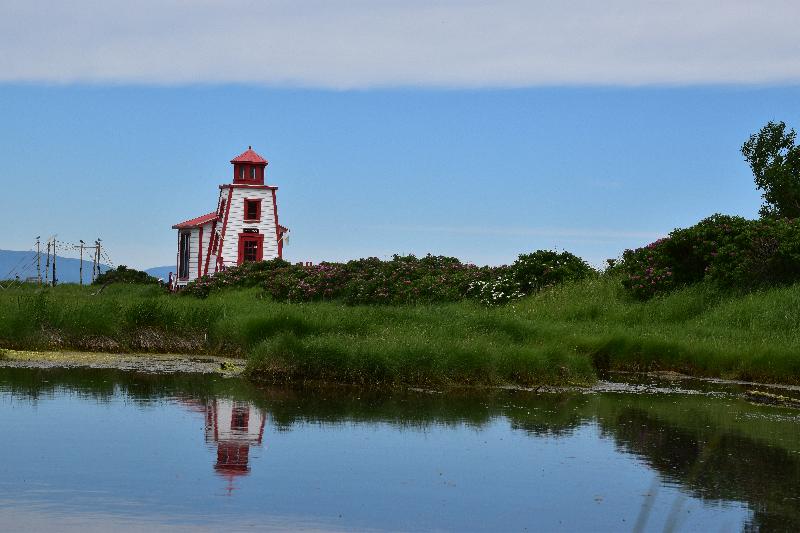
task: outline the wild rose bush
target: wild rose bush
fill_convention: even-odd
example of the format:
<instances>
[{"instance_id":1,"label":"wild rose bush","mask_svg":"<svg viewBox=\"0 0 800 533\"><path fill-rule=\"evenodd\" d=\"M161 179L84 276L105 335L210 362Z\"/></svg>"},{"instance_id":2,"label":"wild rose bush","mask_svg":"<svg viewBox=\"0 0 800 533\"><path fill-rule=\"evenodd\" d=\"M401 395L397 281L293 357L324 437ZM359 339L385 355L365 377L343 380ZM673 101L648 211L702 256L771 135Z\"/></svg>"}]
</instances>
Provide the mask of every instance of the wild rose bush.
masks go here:
<instances>
[{"instance_id":1,"label":"wild rose bush","mask_svg":"<svg viewBox=\"0 0 800 533\"><path fill-rule=\"evenodd\" d=\"M278 301L294 301L341 300L349 304L394 304L427 303L457 301L463 299L471 282L491 278L491 268L462 263L456 258L429 255L422 258L395 255L390 261L383 261L377 258L369 258L350 261L346 263L323 263L313 266L301 266L279 269L264 284L265 291Z\"/></svg>"},{"instance_id":2,"label":"wild rose bush","mask_svg":"<svg viewBox=\"0 0 800 533\"><path fill-rule=\"evenodd\" d=\"M279 259L265 261L244 263L236 267L229 268L216 274L203 276L191 282L182 290L181 294L205 298L214 290L229 288L248 288L262 285L277 270L291 266L289 262Z\"/></svg>"},{"instance_id":3,"label":"wild rose bush","mask_svg":"<svg viewBox=\"0 0 800 533\"><path fill-rule=\"evenodd\" d=\"M573 279L579 279L591 272L591 268L579 258L567 252L539 251L523 255L511 266L485 267L461 263L457 258L428 255L422 258L394 255L391 260L385 261L373 257L341 263L321 263L313 266L295 265L279 260L243 264L212 276L205 276L187 285L183 293L205 298L212 290L259 286L276 301L295 302L336 300L351 304L405 304L453 302L471 298L488 305L497 305L518 298L547 286Z\"/></svg>"},{"instance_id":4,"label":"wild rose bush","mask_svg":"<svg viewBox=\"0 0 800 533\"><path fill-rule=\"evenodd\" d=\"M751 289L771 285L791 283L800 280L800 219L771 219L749 220L740 217L714 215L689 228L675 230L666 237L639 249L625 251L619 268L624 274L623 285L636 297L644 299L704 280L715 282L727 288Z\"/></svg>"}]
</instances>

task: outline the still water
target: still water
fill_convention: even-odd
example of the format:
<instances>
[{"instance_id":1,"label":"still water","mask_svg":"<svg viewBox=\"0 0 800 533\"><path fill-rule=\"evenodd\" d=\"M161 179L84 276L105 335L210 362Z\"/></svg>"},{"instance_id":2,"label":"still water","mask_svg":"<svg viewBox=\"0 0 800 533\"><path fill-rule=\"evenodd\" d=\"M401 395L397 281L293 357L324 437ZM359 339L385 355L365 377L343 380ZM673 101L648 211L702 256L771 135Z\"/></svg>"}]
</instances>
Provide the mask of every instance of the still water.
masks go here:
<instances>
[{"instance_id":1,"label":"still water","mask_svg":"<svg viewBox=\"0 0 800 533\"><path fill-rule=\"evenodd\" d=\"M623 392L549 394L507 391L447 395L410 392L388 395L351 390L259 389L242 380L200 375L148 375L105 370L41 370L0 368L0 531L256 530L267 529L339 530L644 531L738 531L746 529L800 531L800 414L797 410L749 404L738 396L739 387L680 382L685 391L642 394Z\"/></svg>"}]
</instances>

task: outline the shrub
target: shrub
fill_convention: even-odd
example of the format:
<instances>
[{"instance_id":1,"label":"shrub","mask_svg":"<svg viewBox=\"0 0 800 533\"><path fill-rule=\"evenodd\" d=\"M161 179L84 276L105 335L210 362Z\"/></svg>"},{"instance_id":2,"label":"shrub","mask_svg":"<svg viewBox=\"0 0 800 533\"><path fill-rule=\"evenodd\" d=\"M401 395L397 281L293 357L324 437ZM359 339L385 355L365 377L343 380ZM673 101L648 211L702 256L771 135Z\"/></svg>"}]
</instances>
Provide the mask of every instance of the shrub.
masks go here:
<instances>
[{"instance_id":1,"label":"shrub","mask_svg":"<svg viewBox=\"0 0 800 533\"><path fill-rule=\"evenodd\" d=\"M258 286L268 279L273 271L290 266L288 262L281 259L275 259L266 261L244 263L238 266L229 268L213 275L205 275L191 282L182 290L182 294L204 298L208 296L211 291L226 288L246 288Z\"/></svg>"},{"instance_id":2,"label":"shrub","mask_svg":"<svg viewBox=\"0 0 800 533\"><path fill-rule=\"evenodd\" d=\"M585 261L571 253L565 251L560 253L549 250L538 250L532 253L519 255L518 259L510 266L511 277L519 284L519 291L526 295L536 292L546 287L563 283L567 281L580 280L586 278L594 271Z\"/></svg>"},{"instance_id":3,"label":"shrub","mask_svg":"<svg viewBox=\"0 0 800 533\"><path fill-rule=\"evenodd\" d=\"M623 285L636 297L644 299L705 280L715 282L724 287L748 289L795 282L800 279L800 219L769 219L753 220L716 214L689 228L674 230L665 238L638 249L625 251L620 267L625 274Z\"/></svg>"},{"instance_id":4,"label":"shrub","mask_svg":"<svg viewBox=\"0 0 800 533\"><path fill-rule=\"evenodd\" d=\"M145 284L160 284L159 280L145 272L126 267L125 265L120 265L115 269L111 269L104 272L97 277L93 283L99 285L114 283Z\"/></svg>"},{"instance_id":5,"label":"shrub","mask_svg":"<svg viewBox=\"0 0 800 533\"><path fill-rule=\"evenodd\" d=\"M429 255L422 258L394 255L390 261L383 261L375 257L350 261L346 263L322 263L318 265L289 267L276 271L264 284L266 292L275 299L281 301L300 301L341 300L349 304L402 304L448 302L464 299L471 282L491 278L491 269L487 267L480 268L470 264L463 264L456 258Z\"/></svg>"},{"instance_id":6,"label":"shrub","mask_svg":"<svg viewBox=\"0 0 800 533\"><path fill-rule=\"evenodd\" d=\"M514 277L507 266L495 268L493 279L473 281L468 288L467 295L485 305L490 306L505 304L512 300L517 299L525 295L522 291L519 283Z\"/></svg>"},{"instance_id":7,"label":"shrub","mask_svg":"<svg viewBox=\"0 0 800 533\"><path fill-rule=\"evenodd\" d=\"M536 291L544 287L570 280L581 279L593 271L583 260L567 252L540 251L524 254L510 267L482 267L461 263L457 258L428 255L424 257L394 255L391 260L384 261L374 257L355 260L344 263L321 263L313 266L293 265L279 259L265 262L243 264L212 276L205 276L187 285L183 293L201 297L207 297L213 289L261 286L273 300L285 302L303 302L337 300L351 305L362 304L419 304L453 302L473 298L488 305L500 304Z\"/></svg>"}]
</instances>

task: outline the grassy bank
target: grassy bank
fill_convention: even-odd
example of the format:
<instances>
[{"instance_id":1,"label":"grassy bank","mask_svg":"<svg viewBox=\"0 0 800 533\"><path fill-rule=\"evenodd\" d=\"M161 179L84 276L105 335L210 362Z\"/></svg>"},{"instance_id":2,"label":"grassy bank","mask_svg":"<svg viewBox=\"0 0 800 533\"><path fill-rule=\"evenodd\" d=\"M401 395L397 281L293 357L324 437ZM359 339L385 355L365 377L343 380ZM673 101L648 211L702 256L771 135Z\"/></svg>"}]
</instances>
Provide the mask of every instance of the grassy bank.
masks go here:
<instances>
[{"instance_id":1,"label":"grassy bank","mask_svg":"<svg viewBox=\"0 0 800 533\"><path fill-rule=\"evenodd\" d=\"M643 303L626 295L617 278L601 277L552 288L504 307L488 308L469 302L420 306L347 306L336 303L286 304L263 298L259 289L215 292L206 300L163 294L155 287L111 285L102 294L91 295L97 289L63 286L52 289L21 288L0 292L0 346L12 348L204 353L246 356L252 377L271 381L318 380L354 383L429 386L453 384L579 384L594 381L598 370L673 370L699 375L800 384L800 285L738 295L703 283Z\"/></svg>"}]
</instances>

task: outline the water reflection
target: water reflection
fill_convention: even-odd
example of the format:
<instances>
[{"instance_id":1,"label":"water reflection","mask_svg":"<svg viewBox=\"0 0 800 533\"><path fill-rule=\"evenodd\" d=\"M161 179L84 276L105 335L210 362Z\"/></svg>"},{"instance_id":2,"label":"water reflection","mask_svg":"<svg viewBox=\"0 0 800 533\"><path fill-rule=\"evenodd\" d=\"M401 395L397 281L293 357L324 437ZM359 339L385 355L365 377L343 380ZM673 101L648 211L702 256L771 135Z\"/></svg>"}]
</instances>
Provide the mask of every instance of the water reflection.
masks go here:
<instances>
[{"instance_id":1,"label":"water reflection","mask_svg":"<svg viewBox=\"0 0 800 533\"><path fill-rule=\"evenodd\" d=\"M667 422L659 417L658 409L647 410L639 406L622 408L602 424L604 430L624 450L640 457L666 480L678 485L695 497L707 501L729 502L734 501L748 502L754 514L745 529L771 531L800 531L800 457L796 449L790 450L769 444L769 435L764 435L765 443L735 430L726 430L707 425L681 428ZM786 424L787 433L797 433L797 424Z\"/></svg>"},{"instance_id":2,"label":"water reflection","mask_svg":"<svg viewBox=\"0 0 800 533\"><path fill-rule=\"evenodd\" d=\"M572 394L544 395L505 391L436 395L405 393L389 395L353 390L258 389L243 381L192 375L164 376L108 371L41 371L0 368L0 414L14 414L9 404L27 401L33 409L22 406L15 423L4 424L0 442L35 466L17 470L13 464L0 465L0 496L4 496L3 480L33 480L65 492L87 485L154 506L169 504L185 512L215 509L215 515L261 513L254 523L266 523L268 516L298 515L291 523L307 517L322 528L453 529L561 529L630 530L638 525L647 530L666 528L708 530L727 524L732 529L800 531L800 416L793 410L747 404L726 390L715 397L696 395ZM109 453L105 470L119 467L119 485L87 475L52 440L76 438L69 429L89 423L83 410L100 406L105 423L94 437ZM229 507L220 508L213 498L223 479ZM137 440L159 442L159 455L147 454ZM20 495L6 490L11 506L20 506ZM30 448L17 448L18 441L38 443ZM111 425L125 436L117 439L107 428ZM71 479L56 479L59 470L66 471ZM146 467L133 472L127 461ZM267 439L270 452L259 453Z\"/></svg>"},{"instance_id":3,"label":"water reflection","mask_svg":"<svg viewBox=\"0 0 800 533\"><path fill-rule=\"evenodd\" d=\"M266 412L251 402L222 397L203 401L192 399L186 399L181 402L192 410L203 414L205 421L205 442L216 447L216 460L214 467L215 472L228 480L227 489L229 493L234 489L234 479L249 473L250 469L249 460L251 447L261 446L267 417Z\"/></svg>"}]
</instances>

